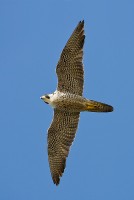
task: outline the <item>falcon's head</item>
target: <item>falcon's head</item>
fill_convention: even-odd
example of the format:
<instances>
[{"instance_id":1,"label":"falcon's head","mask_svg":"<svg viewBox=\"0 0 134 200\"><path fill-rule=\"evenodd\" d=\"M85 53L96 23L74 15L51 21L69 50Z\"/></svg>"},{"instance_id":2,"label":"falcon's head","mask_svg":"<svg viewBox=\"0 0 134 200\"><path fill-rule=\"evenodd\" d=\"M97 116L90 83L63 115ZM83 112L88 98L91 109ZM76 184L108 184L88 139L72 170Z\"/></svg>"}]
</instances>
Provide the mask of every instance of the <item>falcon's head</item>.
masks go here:
<instances>
[{"instance_id":1,"label":"falcon's head","mask_svg":"<svg viewBox=\"0 0 134 200\"><path fill-rule=\"evenodd\" d=\"M45 103L49 104L50 102L50 96L51 95L48 94L44 95L40 97Z\"/></svg>"},{"instance_id":2,"label":"falcon's head","mask_svg":"<svg viewBox=\"0 0 134 200\"><path fill-rule=\"evenodd\" d=\"M40 97L45 103L50 104L50 107L51 105L54 109L56 105L55 104L55 100L57 99L58 95L57 91L53 92L55 93L50 94L46 94Z\"/></svg>"}]
</instances>

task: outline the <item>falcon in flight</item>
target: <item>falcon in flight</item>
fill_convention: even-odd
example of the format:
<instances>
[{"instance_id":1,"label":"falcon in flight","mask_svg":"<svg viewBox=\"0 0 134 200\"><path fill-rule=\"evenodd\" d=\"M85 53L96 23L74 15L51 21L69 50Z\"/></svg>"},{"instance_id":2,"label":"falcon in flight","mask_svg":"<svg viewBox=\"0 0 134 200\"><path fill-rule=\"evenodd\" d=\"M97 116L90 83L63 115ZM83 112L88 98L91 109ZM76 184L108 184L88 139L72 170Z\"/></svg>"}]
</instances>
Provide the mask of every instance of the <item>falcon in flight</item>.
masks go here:
<instances>
[{"instance_id":1,"label":"falcon in flight","mask_svg":"<svg viewBox=\"0 0 134 200\"><path fill-rule=\"evenodd\" d=\"M49 94L41 96L41 99L46 103L53 107L54 111L54 114L52 122L48 130L48 157L51 174L54 184L58 185L60 181L60 177L61 177L64 171L66 164L66 159L69 153L70 147L75 137L76 132L80 116L80 112L84 111L97 112L113 112L113 107L109 105L95 101L84 98L83 96L84 72L82 60L83 58L83 49L85 37L84 32L84 21L80 21L66 44L62 52L56 68L56 71L58 79L58 83L56 91L52 94Z\"/></svg>"}]
</instances>

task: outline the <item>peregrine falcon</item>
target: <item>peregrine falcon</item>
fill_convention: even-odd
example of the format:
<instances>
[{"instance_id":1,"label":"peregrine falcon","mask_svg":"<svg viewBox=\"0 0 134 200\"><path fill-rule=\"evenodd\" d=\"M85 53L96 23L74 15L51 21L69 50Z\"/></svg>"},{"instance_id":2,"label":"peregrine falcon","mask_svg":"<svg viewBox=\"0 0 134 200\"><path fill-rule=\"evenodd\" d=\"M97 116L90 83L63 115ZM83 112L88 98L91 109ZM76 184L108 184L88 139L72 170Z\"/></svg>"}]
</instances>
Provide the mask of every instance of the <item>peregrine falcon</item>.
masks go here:
<instances>
[{"instance_id":1,"label":"peregrine falcon","mask_svg":"<svg viewBox=\"0 0 134 200\"><path fill-rule=\"evenodd\" d=\"M54 114L52 122L48 130L48 157L51 174L54 184L58 185L60 181L60 177L61 177L64 171L66 164L66 159L69 153L69 150L75 137L76 131L77 129L81 111L100 112L113 112L113 107L104 103L99 102L87 99L83 97L84 72L82 60L83 58L83 49L85 37L84 30L84 20L80 21L67 42L62 52L56 68L56 71L58 79L58 83L56 91L52 94L47 94L40 97L43 101L53 107L54 111Z\"/></svg>"}]
</instances>

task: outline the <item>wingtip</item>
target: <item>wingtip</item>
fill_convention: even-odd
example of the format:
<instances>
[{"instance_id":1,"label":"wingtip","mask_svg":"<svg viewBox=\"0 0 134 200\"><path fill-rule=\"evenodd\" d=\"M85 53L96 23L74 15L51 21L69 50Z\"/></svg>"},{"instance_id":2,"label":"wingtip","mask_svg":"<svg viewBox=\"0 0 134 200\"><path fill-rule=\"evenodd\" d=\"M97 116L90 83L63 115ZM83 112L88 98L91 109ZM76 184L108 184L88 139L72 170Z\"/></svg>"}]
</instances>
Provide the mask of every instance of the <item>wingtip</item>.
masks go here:
<instances>
[{"instance_id":1,"label":"wingtip","mask_svg":"<svg viewBox=\"0 0 134 200\"><path fill-rule=\"evenodd\" d=\"M57 177L53 176L52 179L53 179L53 183L57 186L59 185L60 181L60 180L59 176L55 176Z\"/></svg>"},{"instance_id":2,"label":"wingtip","mask_svg":"<svg viewBox=\"0 0 134 200\"><path fill-rule=\"evenodd\" d=\"M84 19L80 22L84 24Z\"/></svg>"},{"instance_id":3,"label":"wingtip","mask_svg":"<svg viewBox=\"0 0 134 200\"><path fill-rule=\"evenodd\" d=\"M84 25L84 20L80 20L78 24L80 24Z\"/></svg>"},{"instance_id":4,"label":"wingtip","mask_svg":"<svg viewBox=\"0 0 134 200\"><path fill-rule=\"evenodd\" d=\"M73 31L77 30L82 33L82 30L84 35L84 20L81 21L79 21L78 25L77 25L75 30Z\"/></svg>"}]
</instances>

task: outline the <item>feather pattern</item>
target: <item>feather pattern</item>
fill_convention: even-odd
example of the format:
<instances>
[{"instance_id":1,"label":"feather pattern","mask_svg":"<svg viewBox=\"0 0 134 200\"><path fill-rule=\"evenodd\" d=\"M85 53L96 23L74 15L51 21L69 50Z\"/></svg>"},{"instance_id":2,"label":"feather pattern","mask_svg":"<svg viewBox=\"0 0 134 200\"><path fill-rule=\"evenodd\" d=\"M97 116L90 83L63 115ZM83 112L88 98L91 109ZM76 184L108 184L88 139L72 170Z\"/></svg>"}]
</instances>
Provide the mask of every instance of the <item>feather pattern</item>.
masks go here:
<instances>
[{"instance_id":1,"label":"feather pattern","mask_svg":"<svg viewBox=\"0 0 134 200\"><path fill-rule=\"evenodd\" d=\"M63 112L57 109L54 109L54 115L52 123L49 129L48 130L48 155L50 168L53 181L56 185L58 185L61 177L66 165L66 157L68 156L69 150L70 147L74 139L78 124L79 118L79 112Z\"/></svg>"},{"instance_id":2,"label":"feather pattern","mask_svg":"<svg viewBox=\"0 0 134 200\"><path fill-rule=\"evenodd\" d=\"M84 77L84 73L82 60L83 56L83 48L85 36L84 33L84 21L80 21L69 39L63 50L61 54L60 59L57 65L56 71L58 78L58 85L57 90L61 92L68 92L74 94L82 95L83 91Z\"/></svg>"}]
</instances>

